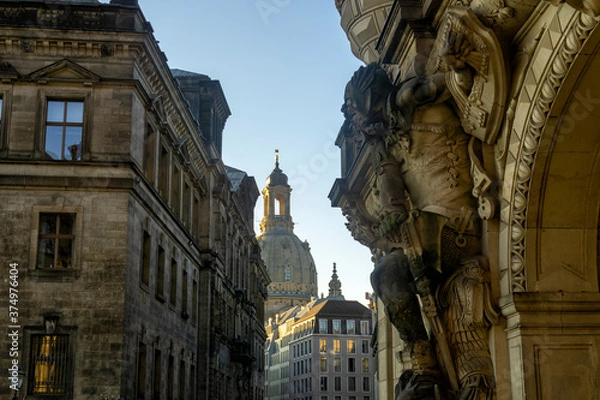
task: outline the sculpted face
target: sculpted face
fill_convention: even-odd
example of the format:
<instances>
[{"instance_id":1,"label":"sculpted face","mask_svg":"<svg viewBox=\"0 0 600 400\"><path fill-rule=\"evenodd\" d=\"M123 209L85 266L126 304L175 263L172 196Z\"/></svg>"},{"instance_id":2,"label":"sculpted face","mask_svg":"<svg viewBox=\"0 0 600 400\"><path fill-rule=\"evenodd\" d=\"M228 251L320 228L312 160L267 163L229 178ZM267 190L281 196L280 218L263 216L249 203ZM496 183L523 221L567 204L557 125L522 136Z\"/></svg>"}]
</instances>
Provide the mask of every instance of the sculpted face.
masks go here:
<instances>
[{"instance_id":1,"label":"sculpted face","mask_svg":"<svg viewBox=\"0 0 600 400\"><path fill-rule=\"evenodd\" d=\"M345 104L341 107L347 121L351 121L354 126L367 135L374 135L382 133L386 126L388 125L385 112L385 106L387 98L393 88L385 72L378 65L372 64L366 67L361 67L354 75L346 87L345 94Z\"/></svg>"}]
</instances>

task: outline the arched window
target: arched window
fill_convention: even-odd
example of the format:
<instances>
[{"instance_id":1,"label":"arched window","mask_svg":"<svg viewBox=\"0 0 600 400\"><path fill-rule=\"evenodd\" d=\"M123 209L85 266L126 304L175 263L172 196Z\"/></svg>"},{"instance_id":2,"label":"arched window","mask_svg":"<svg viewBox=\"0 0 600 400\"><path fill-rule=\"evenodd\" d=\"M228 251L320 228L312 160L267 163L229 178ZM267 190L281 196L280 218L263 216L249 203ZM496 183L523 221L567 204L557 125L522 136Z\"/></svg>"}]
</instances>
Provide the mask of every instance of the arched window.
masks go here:
<instances>
[{"instance_id":1,"label":"arched window","mask_svg":"<svg viewBox=\"0 0 600 400\"><path fill-rule=\"evenodd\" d=\"M285 273L284 280L287 281L291 281L292 279L292 268L290 266L286 266L285 269Z\"/></svg>"}]
</instances>

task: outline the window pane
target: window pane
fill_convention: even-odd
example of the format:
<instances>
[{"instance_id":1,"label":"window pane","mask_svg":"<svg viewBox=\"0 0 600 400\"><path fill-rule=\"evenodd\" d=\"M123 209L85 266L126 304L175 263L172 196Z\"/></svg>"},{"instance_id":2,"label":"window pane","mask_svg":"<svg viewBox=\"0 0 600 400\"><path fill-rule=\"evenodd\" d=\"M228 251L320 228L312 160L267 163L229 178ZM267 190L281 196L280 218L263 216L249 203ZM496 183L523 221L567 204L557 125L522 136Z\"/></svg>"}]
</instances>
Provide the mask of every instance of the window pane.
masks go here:
<instances>
[{"instance_id":1,"label":"window pane","mask_svg":"<svg viewBox=\"0 0 600 400\"><path fill-rule=\"evenodd\" d=\"M67 117L66 122L73 123L79 123L83 122L83 102L67 102Z\"/></svg>"},{"instance_id":2,"label":"window pane","mask_svg":"<svg viewBox=\"0 0 600 400\"><path fill-rule=\"evenodd\" d=\"M55 241L55 239L39 239L38 254L38 268L54 268Z\"/></svg>"},{"instance_id":3,"label":"window pane","mask_svg":"<svg viewBox=\"0 0 600 400\"><path fill-rule=\"evenodd\" d=\"M65 102L61 101L48 101L48 111L47 122L64 122L64 108Z\"/></svg>"},{"instance_id":4,"label":"window pane","mask_svg":"<svg viewBox=\"0 0 600 400\"><path fill-rule=\"evenodd\" d=\"M334 359L334 372L341 372L341 358L337 357L335 358Z\"/></svg>"},{"instance_id":5,"label":"window pane","mask_svg":"<svg viewBox=\"0 0 600 400\"><path fill-rule=\"evenodd\" d=\"M71 268L72 266L73 239L59 239L59 248L57 260L57 268Z\"/></svg>"},{"instance_id":6,"label":"window pane","mask_svg":"<svg viewBox=\"0 0 600 400\"><path fill-rule=\"evenodd\" d=\"M68 235L74 234L74 224L75 214L60 214L60 232L58 233Z\"/></svg>"},{"instance_id":7,"label":"window pane","mask_svg":"<svg viewBox=\"0 0 600 400\"><path fill-rule=\"evenodd\" d=\"M347 352L350 353L355 353L355 341L353 340L348 340L347 345Z\"/></svg>"},{"instance_id":8,"label":"window pane","mask_svg":"<svg viewBox=\"0 0 600 400\"><path fill-rule=\"evenodd\" d=\"M65 128L65 142L64 155L65 159L72 160L80 160L81 154L82 131L82 127L73 127L69 126Z\"/></svg>"},{"instance_id":9,"label":"window pane","mask_svg":"<svg viewBox=\"0 0 600 400\"><path fill-rule=\"evenodd\" d=\"M40 214L40 221L39 232L41 235L48 234L54 234L57 232L57 228L56 223L57 219L55 214Z\"/></svg>"},{"instance_id":10,"label":"window pane","mask_svg":"<svg viewBox=\"0 0 600 400\"><path fill-rule=\"evenodd\" d=\"M47 126L46 130L45 147L45 151L52 159L59 160L62 158L62 151L61 153L62 145L62 126Z\"/></svg>"},{"instance_id":11,"label":"window pane","mask_svg":"<svg viewBox=\"0 0 600 400\"><path fill-rule=\"evenodd\" d=\"M341 332L341 320L333 320L332 322L333 330L333 334L340 334Z\"/></svg>"},{"instance_id":12,"label":"window pane","mask_svg":"<svg viewBox=\"0 0 600 400\"><path fill-rule=\"evenodd\" d=\"M346 325L347 323L347 334L355 334L355 321L353 320L347 320Z\"/></svg>"}]
</instances>

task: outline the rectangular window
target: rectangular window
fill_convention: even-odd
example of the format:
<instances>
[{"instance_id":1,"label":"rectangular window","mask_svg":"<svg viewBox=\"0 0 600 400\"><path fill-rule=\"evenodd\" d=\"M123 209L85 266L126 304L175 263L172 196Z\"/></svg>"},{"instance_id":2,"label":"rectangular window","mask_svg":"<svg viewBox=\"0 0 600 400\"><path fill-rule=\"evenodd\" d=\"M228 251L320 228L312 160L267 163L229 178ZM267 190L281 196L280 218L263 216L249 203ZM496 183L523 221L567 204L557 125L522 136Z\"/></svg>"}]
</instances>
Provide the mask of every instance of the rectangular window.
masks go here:
<instances>
[{"instance_id":1,"label":"rectangular window","mask_svg":"<svg viewBox=\"0 0 600 400\"><path fill-rule=\"evenodd\" d=\"M369 321L362 321L360 322L361 326L361 334L366 335L370 334L369 323Z\"/></svg>"},{"instance_id":2,"label":"rectangular window","mask_svg":"<svg viewBox=\"0 0 600 400\"><path fill-rule=\"evenodd\" d=\"M333 347L334 353L341 353L341 341L338 339L334 339L333 343Z\"/></svg>"},{"instance_id":3,"label":"rectangular window","mask_svg":"<svg viewBox=\"0 0 600 400\"><path fill-rule=\"evenodd\" d=\"M199 240L200 234L200 213L201 215L200 206L200 201L194 190L193 200L192 211L192 226L191 228L193 237Z\"/></svg>"},{"instance_id":4,"label":"rectangular window","mask_svg":"<svg viewBox=\"0 0 600 400\"><path fill-rule=\"evenodd\" d=\"M196 280L193 280L192 285L192 316L191 314L193 324L196 324L197 320L198 306L198 285Z\"/></svg>"},{"instance_id":5,"label":"rectangular window","mask_svg":"<svg viewBox=\"0 0 600 400\"><path fill-rule=\"evenodd\" d=\"M168 193L170 170L169 172L170 163L170 159L169 152L167 148L164 144L161 144L160 147L159 172L159 179L158 186L159 192L165 201L168 201Z\"/></svg>"},{"instance_id":6,"label":"rectangular window","mask_svg":"<svg viewBox=\"0 0 600 400\"><path fill-rule=\"evenodd\" d=\"M181 195L181 176L180 169L177 165L173 165L173 170L171 198L171 204L175 214L180 219L180 211L181 207L180 205Z\"/></svg>"},{"instance_id":7,"label":"rectangular window","mask_svg":"<svg viewBox=\"0 0 600 400\"><path fill-rule=\"evenodd\" d=\"M363 377L363 391L365 392L369 392L371 390L370 387L370 378L368 377Z\"/></svg>"},{"instance_id":8,"label":"rectangular window","mask_svg":"<svg viewBox=\"0 0 600 400\"><path fill-rule=\"evenodd\" d=\"M369 353L369 341L367 340L362 340L362 353L364 354Z\"/></svg>"},{"instance_id":9,"label":"rectangular window","mask_svg":"<svg viewBox=\"0 0 600 400\"><path fill-rule=\"evenodd\" d=\"M356 391L356 377L355 377L351 376L353 377L348 377L348 391Z\"/></svg>"},{"instance_id":10,"label":"rectangular window","mask_svg":"<svg viewBox=\"0 0 600 400\"><path fill-rule=\"evenodd\" d=\"M325 339L320 339L320 353L326 353L327 351L327 340Z\"/></svg>"},{"instance_id":11,"label":"rectangular window","mask_svg":"<svg viewBox=\"0 0 600 400\"><path fill-rule=\"evenodd\" d=\"M356 351L355 346L355 340L351 339L347 341L347 353L353 354Z\"/></svg>"},{"instance_id":12,"label":"rectangular window","mask_svg":"<svg viewBox=\"0 0 600 400\"><path fill-rule=\"evenodd\" d=\"M137 361L136 388L137 390L136 399L141 400L145 400L146 388L146 346L143 342L139 342L138 347Z\"/></svg>"},{"instance_id":13,"label":"rectangular window","mask_svg":"<svg viewBox=\"0 0 600 400\"><path fill-rule=\"evenodd\" d=\"M356 333L355 328L355 321L353 320L347 320L346 322L347 330L347 334L352 335L353 335Z\"/></svg>"},{"instance_id":14,"label":"rectangular window","mask_svg":"<svg viewBox=\"0 0 600 400\"><path fill-rule=\"evenodd\" d=\"M341 362L341 358L337 357L335 357L334 360L334 372L341 372L342 370Z\"/></svg>"},{"instance_id":15,"label":"rectangular window","mask_svg":"<svg viewBox=\"0 0 600 400\"><path fill-rule=\"evenodd\" d=\"M167 400L173 400L175 395L174 390L174 359L173 355L169 355L168 360L167 382Z\"/></svg>"},{"instance_id":16,"label":"rectangular window","mask_svg":"<svg viewBox=\"0 0 600 400\"><path fill-rule=\"evenodd\" d=\"M182 218L184 225L189 228L191 227L190 220L191 195L191 191L190 184L186 181L184 181L183 190L183 197L182 204L183 202Z\"/></svg>"},{"instance_id":17,"label":"rectangular window","mask_svg":"<svg viewBox=\"0 0 600 400\"><path fill-rule=\"evenodd\" d=\"M37 262L38 268L73 268L75 234L75 224L76 214L72 213L40 213L39 218L39 228Z\"/></svg>"},{"instance_id":18,"label":"rectangular window","mask_svg":"<svg viewBox=\"0 0 600 400\"><path fill-rule=\"evenodd\" d=\"M326 319L319 319L319 333L328 333L327 324L328 326L328 320Z\"/></svg>"},{"instance_id":19,"label":"rectangular window","mask_svg":"<svg viewBox=\"0 0 600 400\"><path fill-rule=\"evenodd\" d=\"M47 113L44 150L46 154L51 158L55 160L70 160L75 161L81 159L83 127L84 103L81 101L69 101L49 100L47 104Z\"/></svg>"},{"instance_id":20,"label":"rectangular window","mask_svg":"<svg viewBox=\"0 0 600 400\"><path fill-rule=\"evenodd\" d=\"M148 125L146 129L146 134L144 140L144 146L143 165L144 173L147 178L150 182L153 187L154 185L154 172L156 153L156 135L153 129Z\"/></svg>"},{"instance_id":21,"label":"rectangular window","mask_svg":"<svg viewBox=\"0 0 600 400\"><path fill-rule=\"evenodd\" d=\"M369 371L369 358L363 357L361 362L362 364L362 372L364 373L368 373Z\"/></svg>"},{"instance_id":22,"label":"rectangular window","mask_svg":"<svg viewBox=\"0 0 600 400\"><path fill-rule=\"evenodd\" d=\"M342 387L342 377L340 376L335 376L334 379L334 391L340 391L342 390L341 385Z\"/></svg>"},{"instance_id":23,"label":"rectangular window","mask_svg":"<svg viewBox=\"0 0 600 400\"><path fill-rule=\"evenodd\" d=\"M147 286L149 285L150 275L151 251L151 238L150 234L145 230L143 234L142 253L142 260L140 274L140 279L141 283Z\"/></svg>"},{"instance_id":24,"label":"rectangular window","mask_svg":"<svg viewBox=\"0 0 600 400\"><path fill-rule=\"evenodd\" d=\"M348 372L356 372L356 359L352 357L348 358Z\"/></svg>"},{"instance_id":25,"label":"rectangular window","mask_svg":"<svg viewBox=\"0 0 600 400\"><path fill-rule=\"evenodd\" d=\"M189 392L193 394L196 393L196 389L195 384L197 377L196 379L195 370L195 365L192 364L190 367L190 371L189 388Z\"/></svg>"},{"instance_id":26,"label":"rectangular window","mask_svg":"<svg viewBox=\"0 0 600 400\"><path fill-rule=\"evenodd\" d=\"M157 259L156 296L160 299L164 301L164 292L165 270L166 259L165 252L163 247L159 245L158 248Z\"/></svg>"},{"instance_id":27,"label":"rectangular window","mask_svg":"<svg viewBox=\"0 0 600 400\"><path fill-rule=\"evenodd\" d=\"M182 306L181 304L182 312L182 316L185 320L189 317L188 310L188 275L187 271L183 270L182 277Z\"/></svg>"},{"instance_id":28,"label":"rectangular window","mask_svg":"<svg viewBox=\"0 0 600 400\"><path fill-rule=\"evenodd\" d=\"M320 359L320 371L323 372L327 372L327 358L323 357L321 358Z\"/></svg>"},{"instance_id":29,"label":"rectangular window","mask_svg":"<svg viewBox=\"0 0 600 400\"><path fill-rule=\"evenodd\" d=\"M36 334L31 336L31 348L29 378L29 394L38 394L67 395L72 392L72 383L71 369L72 358L69 346L69 335L54 335Z\"/></svg>"},{"instance_id":30,"label":"rectangular window","mask_svg":"<svg viewBox=\"0 0 600 400\"><path fill-rule=\"evenodd\" d=\"M183 399L185 398L186 378L186 370L185 361L181 359L180 363L179 372L179 399Z\"/></svg>"},{"instance_id":31,"label":"rectangular window","mask_svg":"<svg viewBox=\"0 0 600 400\"><path fill-rule=\"evenodd\" d=\"M341 332L341 320L333 320L332 322L333 334L340 334Z\"/></svg>"},{"instance_id":32,"label":"rectangular window","mask_svg":"<svg viewBox=\"0 0 600 400\"><path fill-rule=\"evenodd\" d=\"M320 390L323 391L328 391L328 377L326 376L321 376L320 379Z\"/></svg>"},{"instance_id":33,"label":"rectangular window","mask_svg":"<svg viewBox=\"0 0 600 400\"><path fill-rule=\"evenodd\" d=\"M162 374L161 351L155 348L154 354L153 377L153 394L152 396L153 400L162 400L161 391L162 385L161 378Z\"/></svg>"},{"instance_id":34,"label":"rectangular window","mask_svg":"<svg viewBox=\"0 0 600 400\"><path fill-rule=\"evenodd\" d=\"M174 306L176 305L177 293L177 276L178 264L176 260L172 258L171 262L170 277L170 289L169 298L170 304Z\"/></svg>"}]
</instances>

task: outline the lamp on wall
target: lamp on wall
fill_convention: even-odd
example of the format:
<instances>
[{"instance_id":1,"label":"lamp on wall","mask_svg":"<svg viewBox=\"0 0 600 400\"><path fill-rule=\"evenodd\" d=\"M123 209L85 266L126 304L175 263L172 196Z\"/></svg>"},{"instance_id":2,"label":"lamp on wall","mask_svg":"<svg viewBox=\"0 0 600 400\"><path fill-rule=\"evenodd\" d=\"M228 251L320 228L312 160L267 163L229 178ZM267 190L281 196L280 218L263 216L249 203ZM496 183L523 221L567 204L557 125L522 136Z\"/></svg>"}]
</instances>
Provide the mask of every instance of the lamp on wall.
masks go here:
<instances>
[{"instance_id":1,"label":"lamp on wall","mask_svg":"<svg viewBox=\"0 0 600 400\"><path fill-rule=\"evenodd\" d=\"M14 393L12 399L13 400L18 400L19 396L19 392L22 387L25 375L24 371L20 368L19 368L17 372L17 381L15 386L13 386L17 388L15 389L17 390L13 389Z\"/></svg>"}]
</instances>

